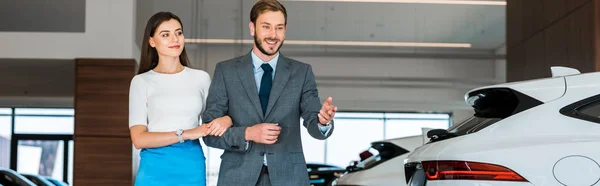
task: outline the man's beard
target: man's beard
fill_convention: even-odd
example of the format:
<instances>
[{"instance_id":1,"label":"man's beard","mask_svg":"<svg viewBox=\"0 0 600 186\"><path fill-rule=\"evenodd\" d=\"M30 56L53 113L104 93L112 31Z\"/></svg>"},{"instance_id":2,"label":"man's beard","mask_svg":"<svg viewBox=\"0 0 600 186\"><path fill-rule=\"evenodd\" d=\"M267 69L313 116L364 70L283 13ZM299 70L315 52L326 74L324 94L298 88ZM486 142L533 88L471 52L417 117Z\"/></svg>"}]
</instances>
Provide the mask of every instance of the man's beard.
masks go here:
<instances>
[{"instance_id":1,"label":"man's beard","mask_svg":"<svg viewBox=\"0 0 600 186\"><path fill-rule=\"evenodd\" d=\"M262 43L261 41L260 43L256 35L254 37L255 46L256 45L260 52L264 54L264 55L271 56L275 55L283 45L283 40L277 41L280 42L281 42L278 48L271 54L270 54L263 48Z\"/></svg>"}]
</instances>

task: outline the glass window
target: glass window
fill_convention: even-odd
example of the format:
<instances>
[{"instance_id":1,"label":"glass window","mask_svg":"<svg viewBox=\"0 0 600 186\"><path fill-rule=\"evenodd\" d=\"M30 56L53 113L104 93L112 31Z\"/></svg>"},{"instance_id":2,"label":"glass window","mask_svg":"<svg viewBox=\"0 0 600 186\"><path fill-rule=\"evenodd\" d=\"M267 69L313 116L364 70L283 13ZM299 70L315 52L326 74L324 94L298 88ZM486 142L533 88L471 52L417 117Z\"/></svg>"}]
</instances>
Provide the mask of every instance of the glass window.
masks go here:
<instances>
[{"instance_id":1,"label":"glass window","mask_svg":"<svg viewBox=\"0 0 600 186\"><path fill-rule=\"evenodd\" d=\"M305 158L307 163L317 163L343 167L348 166L351 161L360 160L360 153L366 150L370 149L372 142L401 137L420 135L422 134L422 128L448 129L451 118L449 114L417 113L401 113L347 112L337 112L335 118L335 127L333 135L326 140L317 140L312 137L302 125L301 127L301 134L302 142ZM207 160L207 181L209 186L214 186L217 182L219 169L221 160L220 156L223 152L223 150L212 148L206 148L205 152ZM371 148L371 151L375 151L379 153L378 151Z\"/></svg>"},{"instance_id":2,"label":"glass window","mask_svg":"<svg viewBox=\"0 0 600 186\"><path fill-rule=\"evenodd\" d=\"M71 139L68 143L68 178L67 183L70 183L68 184L73 185L73 169L74 151L74 141L72 140ZM62 177L61 179L58 180L62 180Z\"/></svg>"},{"instance_id":3,"label":"glass window","mask_svg":"<svg viewBox=\"0 0 600 186\"><path fill-rule=\"evenodd\" d=\"M62 141L46 140L18 140L17 157L17 171L21 173L42 175L43 176L47 176L62 180L63 172L63 160L64 148Z\"/></svg>"},{"instance_id":4,"label":"glass window","mask_svg":"<svg viewBox=\"0 0 600 186\"><path fill-rule=\"evenodd\" d=\"M584 115L596 118L600 118L600 102L596 102L596 103L585 106L580 109L579 108L579 113L583 115Z\"/></svg>"},{"instance_id":5,"label":"glass window","mask_svg":"<svg viewBox=\"0 0 600 186\"><path fill-rule=\"evenodd\" d=\"M56 146L57 151L55 153L54 167L52 173L48 175L48 176L58 180L62 180L64 179L63 174L64 176L64 156L66 155L64 152L64 143L63 141L59 141L57 148Z\"/></svg>"},{"instance_id":6,"label":"glass window","mask_svg":"<svg viewBox=\"0 0 600 186\"><path fill-rule=\"evenodd\" d=\"M74 109L70 108L16 108L15 110L15 114L18 115L41 115L60 116L73 116L74 114Z\"/></svg>"},{"instance_id":7,"label":"glass window","mask_svg":"<svg viewBox=\"0 0 600 186\"><path fill-rule=\"evenodd\" d=\"M307 163L321 163L325 162L325 140L320 140L316 139L311 136L310 135L304 126L299 126L302 128L300 129L301 133L302 143L305 159ZM336 124L336 129L334 130L337 130L337 126Z\"/></svg>"},{"instance_id":8,"label":"glass window","mask_svg":"<svg viewBox=\"0 0 600 186\"><path fill-rule=\"evenodd\" d=\"M408 118L406 119L390 119L386 120L386 130L385 128L386 139L390 139L409 136L422 135L422 128L443 129L447 129L449 126L449 119L424 119Z\"/></svg>"},{"instance_id":9,"label":"glass window","mask_svg":"<svg viewBox=\"0 0 600 186\"><path fill-rule=\"evenodd\" d=\"M371 146L371 142L376 141L383 140L384 130L383 128L384 124L382 119L369 119L364 118L360 119L335 119L335 127L333 135L327 139L327 150L326 148L327 155L326 164L344 167L348 166L351 161L359 159L359 153L367 149ZM336 118L339 116L336 113Z\"/></svg>"},{"instance_id":10,"label":"glass window","mask_svg":"<svg viewBox=\"0 0 600 186\"><path fill-rule=\"evenodd\" d=\"M11 141L12 125L11 116L10 116L12 111L8 108L0 108L0 167L5 168L9 168L10 166L10 147Z\"/></svg>"},{"instance_id":11,"label":"glass window","mask_svg":"<svg viewBox=\"0 0 600 186\"><path fill-rule=\"evenodd\" d=\"M474 116L472 116L466 120L448 129L449 132L459 136L468 134L476 132L489 126L503 119L501 118L485 118Z\"/></svg>"},{"instance_id":12,"label":"glass window","mask_svg":"<svg viewBox=\"0 0 600 186\"><path fill-rule=\"evenodd\" d=\"M388 119L409 119L428 120L433 120L437 119L442 120L449 120L450 118L449 114L443 114L425 113L385 113L385 118Z\"/></svg>"},{"instance_id":13,"label":"glass window","mask_svg":"<svg viewBox=\"0 0 600 186\"><path fill-rule=\"evenodd\" d=\"M20 108L16 108L15 111L15 133L18 134L73 134L74 130L74 124L73 109L40 109Z\"/></svg>"},{"instance_id":14,"label":"glass window","mask_svg":"<svg viewBox=\"0 0 600 186\"><path fill-rule=\"evenodd\" d=\"M206 164L207 170L207 186L217 186L218 176L221 160L220 156L222 155L223 151L222 149L212 148L208 148L207 152L207 166Z\"/></svg>"},{"instance_id":15,"label":"glass window","mask_svg":"<svg viewBox=\"0 0 600 186\"><path fill-rule=\"evenodd\" d=\"M337 112L335 115L335 119L346 119L344 118L359 119L361 118L366 119L381 119L384 117L384 113L373 113L355 112Z\"/></svg>"},{"instance_id":16,"label":"glass window","mask_svg":"<svg viewBox=\"0 0 600 186\"><path fill-rule=\"evenodd\" d=\"M0 108L0 115L11 115L11 109L9 108Z\"/></svg>"}]
</instances>

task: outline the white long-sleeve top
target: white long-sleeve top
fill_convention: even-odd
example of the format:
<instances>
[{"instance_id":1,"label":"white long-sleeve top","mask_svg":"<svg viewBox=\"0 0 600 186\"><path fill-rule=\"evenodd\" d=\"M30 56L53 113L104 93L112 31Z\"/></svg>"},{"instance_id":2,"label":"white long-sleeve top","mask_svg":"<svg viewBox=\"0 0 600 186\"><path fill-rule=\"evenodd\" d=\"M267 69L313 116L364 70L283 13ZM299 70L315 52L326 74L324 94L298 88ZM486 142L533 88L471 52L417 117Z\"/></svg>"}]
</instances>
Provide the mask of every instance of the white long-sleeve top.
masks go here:
<instances>
[{"instance_id":1,"label":"white long-sleeve top","mask_svg":"<svg viewBox=\"0 0 600 186\"><path fill-rule=\"evenodd\" d=\"M205 108L205 104L211 80L209 74L204 71L185 67L182 71L175 74L163 74L151 70L147 72L134 76L130 84L129 105L129 127L136 125L143 125L147 126L148 132L171 132L180 129L184 130L193 128L197 126L202 122L201 115Z\"/></svg>"}]
</instances>

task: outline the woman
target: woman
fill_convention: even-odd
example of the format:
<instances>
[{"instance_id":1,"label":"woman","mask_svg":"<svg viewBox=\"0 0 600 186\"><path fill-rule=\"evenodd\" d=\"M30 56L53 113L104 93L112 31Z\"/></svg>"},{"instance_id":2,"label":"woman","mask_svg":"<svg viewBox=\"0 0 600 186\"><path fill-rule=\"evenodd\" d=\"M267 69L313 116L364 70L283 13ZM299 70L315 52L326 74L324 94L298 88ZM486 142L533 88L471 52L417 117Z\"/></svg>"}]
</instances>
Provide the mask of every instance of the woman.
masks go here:
<instances>
[{"instance_id":1,"label":"woman","mask_svg":"<svg viewBox=\"0 0 600 186\"><path fill-rule=\"evenodd\" d=\"M205 102L210 84L210 77L206 72L186 67L189 63L184 46L183 28L180 19L175 15L169 12L159 12L152 16L146 25L138 74L131 81L129 104L129 121L131 138L135 147L142 150L140 154L141 160L135 183L136 186L157 185L206 185L204 153L198 139L207 135L222 135L232 124L231 118L227 116L222 117L208 124L200 125L201 120L200 116L205 108Z\"/></svg>"}]
</instances>

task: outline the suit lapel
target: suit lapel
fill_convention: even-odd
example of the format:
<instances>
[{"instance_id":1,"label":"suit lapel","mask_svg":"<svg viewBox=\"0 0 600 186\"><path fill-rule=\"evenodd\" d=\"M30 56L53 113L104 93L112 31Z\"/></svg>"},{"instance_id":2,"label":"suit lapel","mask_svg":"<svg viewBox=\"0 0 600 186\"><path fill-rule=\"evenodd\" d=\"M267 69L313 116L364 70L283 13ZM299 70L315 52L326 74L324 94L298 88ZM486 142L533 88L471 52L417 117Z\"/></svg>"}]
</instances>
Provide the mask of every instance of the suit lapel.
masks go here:
<instances>
[{"instance_id":1,"label":"suit lapel","mask_svg":"<svg viewBox=\"0 0 600 186\"><path fill-rule=\"evenodd\" d=\"M253 67L254 68L251 56L249 52L248 54L244 56L240 59L236 65L237 69L237 73L242 83L243 87L247 94L256 111L264 121L264 116L262 112L262 108L261 107L255 80Z\"/></svg>"},{"instance_id":2,"label":"suit lapel","mask_svg":"<svg viewBox=\"0 0 600 186\"><path fill-rule=\"evenodd\" d=\"M285 57L280 54L280 55L277 67L276 66L275 76L273 80L273 85L270 93L268 105L266 111L265 118L267 117L273 108L281 94L287 83L290 77L291 73L291 71L293 67L290 61L288 61Z\"/></svg>"}]
</instances>

